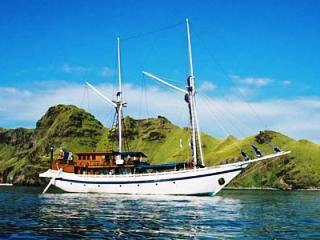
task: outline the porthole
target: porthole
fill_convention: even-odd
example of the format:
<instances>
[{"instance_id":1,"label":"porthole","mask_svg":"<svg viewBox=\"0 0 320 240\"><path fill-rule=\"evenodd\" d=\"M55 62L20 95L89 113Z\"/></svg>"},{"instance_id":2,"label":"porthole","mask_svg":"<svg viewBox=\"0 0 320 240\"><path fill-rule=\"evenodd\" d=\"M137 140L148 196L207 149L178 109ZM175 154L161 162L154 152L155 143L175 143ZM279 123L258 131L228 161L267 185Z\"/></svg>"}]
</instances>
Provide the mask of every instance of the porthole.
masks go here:
<instances>
[{"instance_id":1,"label":"porthole","mask_svg":"<svg viewBox=\"0 0 320 240\"><path fill-rule=\"evenodd\" d=\"M85 186L86 186L86 184L82 185Z\"/></svg>"},{"instance_id":2,"label":"porthole","mask_svg":"<svg viewBox=\"0 0 320 240\"><path fill-rule=\"evenodd\" d=\"M72 183L69 184L72 185Z\"/></svg>"},{"instance_id":3,"label":"porthole","mask_svg":"<svg viewBox=\"0 0 320 240\"><path fill-rule=\"evenodd\" d=\"M224 178L220 178L218 181L219 184L221 185L225 184L225 179Z\"/></svg>"},{"instance_id":4,"label":"porthole","mask_svg":"<svg viewBox=\"0 0 320 240\"><path fill-rule=\"evenodd\" d=\"M141 185L138 184L137 186L139 187Z\"/></svg>"},{"instance_id":5,"label":"porthole","mask_svg":"<svg viewBox=\"0 0 320 240\"><path fill-rule=\"evenodd\" d=\"M122 187L122 185L119 186Z\"/></svg>"},{"instance_id":6,"label":"porthole","mask_svg":"<svg viewBox=\"0 0 320 240\"><path fill-rule=\"evenodd\" d=\"M100 185L97 186L100 187Z\"/></svg>"},{"instance_id":7,"label":"porthole","mask_svg":"<svg viewBox=\"0 0 320 240\"><path fill-rule=\"evenodd\" d=\"M159 183L154 184L157 186L158 184Z\"/></svg>"},{"instance_id":8,"label":"porthole","mask_svg":"<svg viewBox=\"0 0 320 240\"><path fill-rule=\"evenodd\" d=\"M172 183L175 184L175 181Z\"/></svg>"}]
</instances>

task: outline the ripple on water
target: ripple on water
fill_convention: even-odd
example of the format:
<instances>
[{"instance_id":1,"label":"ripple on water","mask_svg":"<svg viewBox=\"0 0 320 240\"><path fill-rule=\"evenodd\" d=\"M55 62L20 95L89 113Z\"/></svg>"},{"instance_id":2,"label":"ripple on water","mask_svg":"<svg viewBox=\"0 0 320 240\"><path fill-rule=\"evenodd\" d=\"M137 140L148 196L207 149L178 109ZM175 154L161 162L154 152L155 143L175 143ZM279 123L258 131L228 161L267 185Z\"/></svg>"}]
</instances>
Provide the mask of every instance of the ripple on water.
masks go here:
<instances>
[{"instance_id":1,"label":"ripple on water","mask_svg":"<svg viewBox=\"0 0 320 240\"><path fill-rule=\"evenodd\" d=\"M263 239L278 238L320 238L319 192L290 192L224 191L221 196L210 197L160 196L142 196L94 194L52 194L40 195L26 188L22 191L0 191L0 237L47 239L48 238L79 238L83 237L94 238L133 238L146 239L163 238L167 239L214 238L240 238L255 239L259 237Z\"/></svg>"}]
</instances>

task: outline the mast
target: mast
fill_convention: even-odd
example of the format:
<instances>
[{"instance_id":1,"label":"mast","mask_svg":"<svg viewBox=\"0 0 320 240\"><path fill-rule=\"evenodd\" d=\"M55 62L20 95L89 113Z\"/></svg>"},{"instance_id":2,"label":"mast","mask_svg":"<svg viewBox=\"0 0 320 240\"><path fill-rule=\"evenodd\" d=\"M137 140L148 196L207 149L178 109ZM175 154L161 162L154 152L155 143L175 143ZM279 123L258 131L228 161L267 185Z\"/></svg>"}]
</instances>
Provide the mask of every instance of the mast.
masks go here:
<instances>
[{"instance_id":1,"label":"mast","mask_svg":"<svg viewBox=\"0 0 320 240\"><path fill-rule=\"evenodd\" d=\"M121 69L121 65L120 46L120 39L118 36L117 41L117 51L118 69L118 85L117 100L116 99L117 106L118 124L118 135L119 133L118 140L118 145L119 143L118 150L121 155L122 149L122 109L123 105L122 94L122 88ZM121 160L121 156L120 154L120 158Z\"/></svg>"},{"instance_id":2,"label":"mast","mask_svg":"<svg viewBox=\"0 0 320 240\"><path fill-rule=\"evenodd\" d=\"M195 88L194 75L191 43L190 30L188 18L186 20L187 33L188 47L189 70L189 75L187 88L188 92L189 110L190 116L191 130L192 138L192 142L193 164L195 169L197 165L198 154L197 151L197 141L198 139L198 144L200 156L201 163L202 165L204 164L203 160L203 156L201 138L198 125L198 121L196 108L195 95L196 93Z\"/></svg>"},{"instance_id":3,"label":"mast","mask_svg":"<svg viewBox=\"0 0 320 240\"><path fill-rule=\"evenodd\" d=\"M187 18L186 21L187 32L188 48L189 72L189 78L188 76L186 90L180 88L150 73L143 71L142 73L151 78L160 82L165 85L170 87L178 91L185 93L185 100L188 104L189 114L190 118L191 134L192 140L191 145L193 164L195 169L198 165L198 154L200 157L201 165L204 166L203 154L202 147L201 137L198 119L197 114L196 104L196 100L195 96L196 92L194 79L194 75L192 57L192 53L191 42L189 22Z\"/></svg>"},{"instance_id":4,"label":"mast","mask_svg":"<svg viewBox=\"0 0 320 240\"><path fill-rule=\"evenodd\" d=\"M116 160L116 164L122 164L125 162L121 159L122 145L122 111L123 107L126 107L126 102L123 101L122 88L121 67L120 43L120 38L118 36L117 41L117 50L118 80L118 90L116 94L116 100L113 101L100 92L100 91L90 84L90 83L86 82L87 85L101 97L107 102L114 107L115 107L116 111L117 118L118 136L118 149L119 155L118 155Z\"/></svg>"},{"instance_id":5,"label":"mast","mask_svg":"<svg viewBox=\"0 0 320 240\"><path fill-rule=\"evenodd\" d=\"M189 22L187 17L186 21L187 31L188 48L189 66L189 73L190 75L188 79L188 86L189 108L191 128L192 141L192 145L193 165L195 169L197 165L197 158L196 137L196 130L194 114L194 97L195 93L194 84L194 76L192 59L192 55L191 42L190 35Z\"/></svg>"}]
</instances>

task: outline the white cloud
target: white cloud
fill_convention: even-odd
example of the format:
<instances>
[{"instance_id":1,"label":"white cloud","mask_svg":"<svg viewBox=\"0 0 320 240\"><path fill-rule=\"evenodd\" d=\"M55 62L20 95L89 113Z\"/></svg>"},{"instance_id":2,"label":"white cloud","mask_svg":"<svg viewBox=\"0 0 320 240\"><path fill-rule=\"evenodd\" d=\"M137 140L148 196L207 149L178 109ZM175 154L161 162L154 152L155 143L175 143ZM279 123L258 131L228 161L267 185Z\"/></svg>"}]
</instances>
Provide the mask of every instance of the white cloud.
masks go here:
<instances>
[{"instance_id":1,"label":"white cloud","mask_svg":"<svg viewBox=\"0 0 320 240\"><path fill-rule=\"evenodd\" d=\"M260 87L264 87L272 83L273 81L272 79L265 77L249 77L241 78L240 76L236 75L231 75L230 77L234 80L235 80L240 83L245 85L254 86L260 88Z\"/></svg>"},{"instance_id":2,"label":"white cloud","mask_svg":"<svg viewBox=\"0 0 320 240\"><path fill-rule=\"evenodd\" d=\"M30 96L31 94L32 93L28 90L23 90L19 91L15 88L11 87L0 87L0 94L4 96L10 96L15 94L19 94L18 93L22 96Z\"/></svg>"},{"instance_id":3,"label":"white cloud","mask_svg":"<svg viewBox=\"0 0 320 240\"><path fill-rule=\"evenodd\" d=\"M235 95L239 95L247 98L249 96L253 95L255 91L254 90L254 89L247 87L240 87L236 88L232 88L231 91L231 92L237 94Z\"/></svg>"},{"instance_id":4,"label":"white cloud","mask_svg":"<svg viewBox=\"0 0 320 240\"><path fill-rule=\"evenodd\" d=\"M86 68L82 66L73 66L75 65L64 64L62 70L66 73L73 73L80 74L85 72L86 70Z\"/></svg>"},{"instance_id":5,"label":"white cloud","mask_svg":"<svg viewBox=\"0 0 320 240\"><path fill-rule=\"evenodd\" d=\"M102 67L100 71L100 75L104 77L110 77L114 76L114 71L113 69L106 66Z\"/></svg>"},{"instance_id":6,"label":"white cloud","mask_svg":"<svg viewBox=\"0 0 320 240\"><path fill-rule=\"evenodd\" d=\"M0 88L0 93L9 94L13 94L17 92L16 88L10 87L2 87L4 88Z\"/></svg>"},{"instance_id":7,"label":"white cloud","mask_svg":"<svg viewBox=\"0 0 320 240\"><path fill-rule=\"evenodd\" d=\"M281 85L286 86L288 86L292 84L292 82L288 80L283 80L285 81L281 81Z\"/></svg>"},{"instance_id":8,"label":"white cloud","mask_svg":"<svg viewBox=\"0 0 320 240\"><path fill-rule=\"evenodd\" d=\"M211 82L209 81L205 81L207 80L203 81L202 82L198 89L199 92L207 93L211 92L217 88L217 86Z\"/></svg>"},{"instance_id":9,"label":"white cloud","mask_svg":"<svg viewBox=\"0 0 320 240\"><path fill-rule=\"evenodd\" d=\"M233 98L223 98L219 99L206 97L199 94L197 103L200 122L203 131L215 136L222 137L231 134L241 138L267 128L281 132L295 138L305 138L320 142L320 98L315 98L307 97L295 99L279 99L262 101L258 101L247 103L241 100ZM80 107L89 106L88 110L104 123L109 119L109 124L113 115L112 113L113 109L98 96L90 90L85 90L84 85L74 84L66 84L52 88L51 82L46 88L43 82L40 90L28 91L28 94L23 90L15 88L0 88L0 121L9 123L13 121L17 121L36 122L46 111L51 106L58 104L73 104ZM142 118L160 115L164 115L176 124L185 127L188 123L187 110L182 94L170 90L166 91L161 88L153 87L148 87L144 89L130 85L124 85L124 96L129 105L125 110L126 114L130 115L136 118ZM114 85L97 85L96 87L109 97L114 95L113 89L115 89ZM89 104L85 104L87 99L89 99Z\"/></svg>"},{"instance_id":10,"label":"white cloud","mask_svg":"<svg viewBox=\"0 0 320 240\"><path fill-rule=\"evenodd\" d=\"M62 67L62 71L66 73L81 74L87 73L91 73L104 77L110 77L114 76L115 72L112 68L106 66L100 67L102 68L94 67L88 67L77 65L64 64Z\"/></svg>"}]
</instances>

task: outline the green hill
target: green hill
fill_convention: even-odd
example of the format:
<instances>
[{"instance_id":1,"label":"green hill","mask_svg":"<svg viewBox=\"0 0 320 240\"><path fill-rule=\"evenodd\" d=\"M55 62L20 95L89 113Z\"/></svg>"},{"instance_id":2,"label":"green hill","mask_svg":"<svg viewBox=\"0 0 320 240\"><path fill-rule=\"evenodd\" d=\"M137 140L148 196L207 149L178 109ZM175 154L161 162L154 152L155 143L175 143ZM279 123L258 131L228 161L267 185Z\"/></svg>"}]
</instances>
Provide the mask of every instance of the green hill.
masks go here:
<instances>
[{"instance_id":1,"label":"green hill","mask_svg":"<svg viewBox=\"0 0 320 240\"><path fill-rule=\"evenodd\" d=\"M8 181L20 184L39 184L38 173L48 168L49 161L48 150L53 144L56 148L56 155L61 147L66 148L73 152L91 150L116 149L115 130L106 128L90 114L83 110L71 105L58 105L50 108L47 112L37 123L35 129L6 129L0 128L0 181ZM239 149L244 149L252 158L254 154L249 144L254 144L265 153L271 153L274 145L282 149L293 151L290 155L283 158L251 165L247 170L232 182L230 186L243 187L274 187L283 189L320 188L320 146L305 140L298 141L276 132L270 131L264 131L240 140L230 136L225 139L218 139L202 133L204 154L207 166L241 160ZM190 137L189 130L174 125L164 117L160 117L139 120L135 120L129 117L124 118L124 126L126 130L125 137L127 141L124 145L129 150L134 151L138 150L146 153L150 162L157 163L180 161L184 161L191 158L191 152L188 145Z\"/></svg>"}]
</instances>

